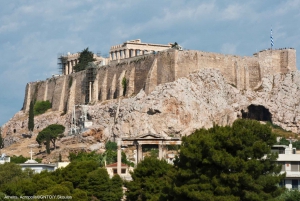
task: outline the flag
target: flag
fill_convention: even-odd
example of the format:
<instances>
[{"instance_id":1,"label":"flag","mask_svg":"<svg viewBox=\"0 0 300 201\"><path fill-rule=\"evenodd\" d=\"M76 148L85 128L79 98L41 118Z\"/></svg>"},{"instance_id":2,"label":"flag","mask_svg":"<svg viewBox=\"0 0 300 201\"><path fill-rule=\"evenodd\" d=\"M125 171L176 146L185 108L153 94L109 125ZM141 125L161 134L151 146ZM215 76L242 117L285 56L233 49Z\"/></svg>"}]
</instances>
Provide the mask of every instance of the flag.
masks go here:
<instances>
[{"instance_id":1,"label":"flag","mask_svg":"<svg viewBox=\"0 0 300 201\"><path fill-rule=\"evenodd\" d=\"M274 45L274 43L272 33L272 27L271 29L271 33L270 37L271 43L271 49Z\"/></svg>"}]
</instances>

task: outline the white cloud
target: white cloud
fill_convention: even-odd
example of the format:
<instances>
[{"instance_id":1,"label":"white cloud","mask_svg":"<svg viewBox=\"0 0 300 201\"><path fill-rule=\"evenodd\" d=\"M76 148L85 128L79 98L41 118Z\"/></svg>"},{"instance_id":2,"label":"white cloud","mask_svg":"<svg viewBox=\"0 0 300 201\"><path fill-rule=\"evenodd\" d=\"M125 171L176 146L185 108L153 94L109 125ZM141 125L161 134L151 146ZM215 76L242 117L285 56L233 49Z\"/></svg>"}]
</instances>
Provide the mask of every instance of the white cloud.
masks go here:
<instances>
[{"instance_id":1,"label":"white cloud","mask_svg":"<svg viewBox=\"0 0 300 201\"><path fill-rule=\"evenodd\" d=\"M243 5L235 4L231 5L228 5L221 13L221 19L224 20L235 20L240 18L241 16L241 15L245 14L245 10Z\"/></svg>"},{"instance_id":2,"label":"white cloud","mask_svg":"<svg viewBox=\"0 0 300 201\"><path fill-rule=\"evenodd\" d=\"M222 44L221 48L221 52L225 54L237 54L236 47L237 49L237 45L235 44L227 43L223 43L225 44Z\"/></svg>"}]
</instances>

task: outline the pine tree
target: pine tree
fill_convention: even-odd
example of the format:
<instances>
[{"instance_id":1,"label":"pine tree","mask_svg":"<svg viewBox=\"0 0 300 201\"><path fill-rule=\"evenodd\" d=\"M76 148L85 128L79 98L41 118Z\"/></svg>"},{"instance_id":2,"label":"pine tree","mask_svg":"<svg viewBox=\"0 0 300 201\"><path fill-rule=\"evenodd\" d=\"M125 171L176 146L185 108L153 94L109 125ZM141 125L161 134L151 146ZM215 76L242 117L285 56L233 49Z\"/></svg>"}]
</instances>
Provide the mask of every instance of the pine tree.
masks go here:
<instances>
[{"instance_id":1,"label":"pine tree","mask_svg":"<svg viewBox=\"0 0 300 201\"><path fill-rule=\"evenodd\" d=\"M232 127L226 126L227 127L215 126L209 130L201 129L196 131L188 137L183 137L179 157L174 163L177 168L176 178L174 180L174 188L172 189L174 200L228 200L232 201L237 200L270 200L281 194L283 190L277 184L286 176L280 174L281 167L276 164L276 155L271 153L271 147L276 141L275 135L271 131L270 127L253 120L243 120L241 119L234 122Z\"/></svg>"},{"instance_id":2,"label":"pine tree","mask_svg":"<svg viewBox=\"0 0 300 201\"><path fill-rule=\"evenodd\" d=\"M30 132L31 133L33 131L34 127L34 104L32 100L30 103L29 115L28 120L28 129Z\"/></svg>"},{"instance_id":3,"label":"pine tree","mask_svg":"<svg viewBox=\"0 0 300 201\"><path fill-rule=\"evenodd\" d=\"M74 67L75 72L78 72L86 69L88 65L89 62L92 62L96 60L93 57L94 54L86 48L87 49L85 49L81 52L78 61L79 59L78 65L77 63Z\"/></svg>"}]
</instances>

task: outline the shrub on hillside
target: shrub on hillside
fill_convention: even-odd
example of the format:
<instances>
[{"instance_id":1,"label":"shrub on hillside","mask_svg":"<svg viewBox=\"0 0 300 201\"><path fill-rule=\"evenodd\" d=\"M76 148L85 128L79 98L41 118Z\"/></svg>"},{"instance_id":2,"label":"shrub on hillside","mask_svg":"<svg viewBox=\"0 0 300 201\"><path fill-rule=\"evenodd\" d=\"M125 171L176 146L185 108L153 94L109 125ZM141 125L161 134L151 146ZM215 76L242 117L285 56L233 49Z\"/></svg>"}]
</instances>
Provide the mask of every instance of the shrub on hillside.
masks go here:
<instances>
[{"instance_id":1,"label":"shrub on hillside","mask_svg":"<svg viewBox=\"0 0 300 201\"><path fill-rule=\"evenodd\" d=\"M34 115L37 115L45 113L46 111L52 107L52 106L49 100L45 101L36 101L36 103L34 105Z\"/></svg>"}]
</instances>

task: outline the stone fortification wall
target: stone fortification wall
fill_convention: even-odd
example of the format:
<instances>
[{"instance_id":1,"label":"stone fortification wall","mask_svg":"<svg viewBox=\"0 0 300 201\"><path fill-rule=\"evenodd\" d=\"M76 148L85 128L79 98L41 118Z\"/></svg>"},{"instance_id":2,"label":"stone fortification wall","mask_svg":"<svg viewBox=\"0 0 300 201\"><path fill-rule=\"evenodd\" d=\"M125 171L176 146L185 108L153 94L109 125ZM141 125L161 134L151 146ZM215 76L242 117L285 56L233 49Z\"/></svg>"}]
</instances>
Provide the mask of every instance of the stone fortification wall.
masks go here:
<instances>
[{"instance_id":1,"label":"stone fortification wall","mask_svg":"<svg viewBox=\"0 0 300 201\"><path fill-rule=\"evenodd\" d=\"M228 55L213 53L198 51L180 51L176 53L176 79L182 77L187 76L189 73L201 70L201 69L208 68L218 69L229 83L236 86L240 89L248 89L252 88L257 85L260 80L261 80L259 63L257 58L251 57L242 57L234 55Z\"/></svg>"},{"instance_id":2,"label":"stone fortification wall","mask_svg":"<svg viewBox=\"0 0 300 201\"><path fill-rule=\"evenodd\" d=\"M95 103L95 102L115 99L123 95L122 79L126 78L126 90L125 97L130 97L136 94L142 89L148 94L155 89L157 85L175 81L179 78L188 76L191 73L206 68L218 69L222 74L228 83L232 84L241 90L250 90L256 88L261 82L263 76L279 73L285 73L291 71L296 71L296 51L293 49L271 50L262 51L251 57L244 57L233 55L228 55L198 51L179 51L172 49L154 54L149 54L113 62L106 66L101 66L95 69L95 78L92 82L90 92L89 87L89 76L88 71L83 71L59 77L54 77L45 81L29 83L26 88L26 94L23 107L25 111L29 111L29 105L31 100L49 100L52 104L52 109L65 112L70 111L74 105L83 104L87 102Z\"/></svg>"},{"instance_id":3,"label":"stone fortification wall","mask_svg":"<svg viewBox=\"0 0 300 201\"><path fill-rule=\"evenodd\" d=\"M285 49L267 50L261 51L257 53L254 54L254 57L257 57L259 62L260 66L263 66L262 70L262 74L265 75L272 75L275 73L285 73L297 70L296 65L296 51L297 50L289 48L291 49Z\"/></svg>"}]
</instances>

